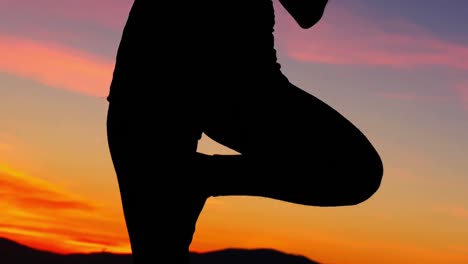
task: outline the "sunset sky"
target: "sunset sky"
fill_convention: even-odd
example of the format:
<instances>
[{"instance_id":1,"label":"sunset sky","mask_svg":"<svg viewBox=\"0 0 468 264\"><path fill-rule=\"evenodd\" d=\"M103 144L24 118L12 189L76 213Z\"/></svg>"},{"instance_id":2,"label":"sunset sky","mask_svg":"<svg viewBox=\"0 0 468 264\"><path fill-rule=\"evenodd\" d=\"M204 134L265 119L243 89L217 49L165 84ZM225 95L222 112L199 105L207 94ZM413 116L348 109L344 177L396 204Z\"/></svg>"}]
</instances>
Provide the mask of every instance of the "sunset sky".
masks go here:
<instances>
[{"instance_id":1,"label":"sunset sky","mask_svg":"<svg viewBox=\"0 0 468 264\"><path fill-rule=\"evenodd\" d=\"M276 0L276 46L283 71L293 83L323 100L345 115L365 133L382 156L385 172L381 188L371 199L357 206L329 208L309 207L262 198L244 197L211 197L200 217L191 250L202 252L230 247L243 248L271 248L308 257L326 264L467 264L468 260L468 33L468 1L426 0L331 0L321 22L310 30L300 29ZM105 125L108 103L105 99L108 93L116 52L132 0L0 0L0 235L33 246L58 252L84 252L97 251L130 252L117 183L107 144ZM206 153L235 153L205 137L200 142L199 151Z\"/></svg>"}]
</instances>

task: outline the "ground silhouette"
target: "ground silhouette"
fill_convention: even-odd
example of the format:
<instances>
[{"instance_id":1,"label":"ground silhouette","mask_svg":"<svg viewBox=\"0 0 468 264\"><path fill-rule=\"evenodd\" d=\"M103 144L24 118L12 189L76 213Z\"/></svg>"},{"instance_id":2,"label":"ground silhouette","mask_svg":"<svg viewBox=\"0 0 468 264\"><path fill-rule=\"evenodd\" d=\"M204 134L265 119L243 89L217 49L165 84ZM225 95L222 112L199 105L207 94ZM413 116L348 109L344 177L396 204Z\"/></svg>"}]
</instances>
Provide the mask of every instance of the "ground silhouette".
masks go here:
<instances>
[{"instance_id":1,"label":"ground silhouette","mask_svg":"<svg viewBox=\"0 0 468 264\"><path fill-rule=\"evenodd\" d=\"M349 120L323 101L293 84L282 72L276 54L274 39L275 12L272 0L212 1L163 1L135 0L129 13L118 49L108 98L107 135L109 148L118 182L125 219L133 254L138 264L155 263L154 247L174 263L188 263L190 246L198 218L208 197L233 195L258 196L309 206L352 206L366 201L379 189L383 174L383 164L377 151L362 132ZM309 29L322 19L328 0L280 0L281 4L303 29ZM239 155L205 155L196 151L202 133L219 143L241 154Z\"/></svg>"},{"instance_id":2,"label":"ground silhouette","mask_svg":"<svg viewBox=\"0 0 468 264\"><path fill-rule=\"evenodd\" d=\"M11 240L0 238L0 263L3 264L134 264L131 254L94 253L90 254L69 254L63 255L35 249L15 242ZM190 264L262 264L266 263L271 264L320 264L302 256L287 254L276 250L268 249L226 249L224 250L215 251L204 253L196 253L192 252L190 255ZM157 255L156 249L154 254ZM167 263L161 259L160 261Z\"/></svg>"}]
</instances>

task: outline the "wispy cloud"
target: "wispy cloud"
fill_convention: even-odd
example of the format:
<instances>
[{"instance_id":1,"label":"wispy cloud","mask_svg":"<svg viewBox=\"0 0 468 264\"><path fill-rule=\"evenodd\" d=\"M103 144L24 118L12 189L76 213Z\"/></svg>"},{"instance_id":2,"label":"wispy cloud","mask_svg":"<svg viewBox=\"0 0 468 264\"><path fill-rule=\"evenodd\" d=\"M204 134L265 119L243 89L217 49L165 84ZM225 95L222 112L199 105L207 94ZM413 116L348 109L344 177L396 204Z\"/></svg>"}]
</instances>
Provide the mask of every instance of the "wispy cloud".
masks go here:
<instances>
[{"instance_id":1,"label":"wispy cloud","mask_svg":"<svg viewBox=\"0 0 468 264\"><path fill-rule=\"evenodd\" d=\"M12 149L13 147L13 146L9 144L4 142L0 142L0 151L8 151Z\"/></svg>"},{"instance_id":2,"label":"wispy cloud","mask_svg":"<svg viewBox=\"0 0 468 264\"><path fill-rule=\"evenodd\" d=\"M377 95L389 99L393 99L405 101L413 101L426 102L441 103L450 102L453 98L448 96L428 95L406 92L408 93L400 92L402 93L392 92L377 92Z\"/></svg>"},{"instance_id":3,"label":"wispy cloud","mask_svg":"<svg viewBox=\"0 0 468 264\"><path fill-rule=\"evenodd\" d=\"M415 182L427 180L425 178L418 174L413 172L411 169L407 168L403 168L387 167L386 169L389 176L395 179L406 182Z\"/></svg>"},{"instance_id":4,"label":"wispy cloud","mask_svg":"<svg viewBox=\"0 0 468 264\"><path fill-rule=\"evenodd\" d=\"M379 67L385 69L414 70L428 68L462 72L468 71L468 45L447 40L438 36L419 25L414 24L410 21L372 18L368 15L360 13L358 8L345 7L337 3L329 5L323 18L314 28L307 30L300 29L284 10L278 6L279 15L282 21L277 26L278 46L287 57L298 61L322 64ZM454 85L453 80L447 80L447 85L440 87L441 91L436 94L430 94L425 90L420 90L392 92L378 92L378 96L393 100L432 103L460 102L468 109L468 85Z\"/></svg>"},{"instance_id":5,"label":"wispy cloud","mask_svg":"<svg viewBox=\"0 0 468 264\"><path fill-rule=\"evenodd\" d=\"M434 211L453 217L464 220L468 220L468 209L466 206L458 205L445 205L439 204L433 207Z\"/></svg>"},{"instance_id":6,"label":"wispy cloud","mask_svg":"<svg viewBox=\"0 0 468 264\"><path fill-rule=\"evenodd\" d=\"M47 183L36 178L29 177L23 174L14 171L3 166L0 166L0 192L4 201L8 201L12 205L18 206L22 208L35 210L45 208L45 209L62 210L94 210L95 206L91 203L72 198L63 191Z\"/></svg>"},{"instance_id":7,"label":"wispy cloud","mask_svg":"<svg viewBox=\"0 0 468 264\"><path fill-rule=\"evenodd\" d=\"M459 83L453 80L447 80L447 85L440 87L439 93L443 92L446 94L427 94L430 92L415 89L412 91L406 90L408 91L392 92L376 91L375 95L386 99L399 101L414 102L436 104L445 104L456 105L460 107L465 110L468 110L468 86L465 82Z\"/></svg>"},{"instance_id":8,"label":"wispy cloud","mask_svg":"<svg viewBox=\"0 0 468 264\"><path fill-rule=\"evenodd\" d=\"M81 24L93 24L105 26L110 28L119 29L123 24L133 2L130 0L105 0L97 1L91 0L71 1L49 0L34 1L24 0L0 0L2 7L0 13L21 15L25 17L41 18L50 21L71 22L75 21Z\"/></svg>"},{"instance_id":9,"label":"wispy cloud","mask_svg":"<svg viewBox=\"0 0 468 264\"><path fill-rule=\"evenodd\" d=\"M408 21L372 20L364 15L356 13L354 10L342 8L339 4L330 4L326 14L316 27L309 30L301 30L290 18L284 18L284 22L278 25L278 35L281 41L280 45L286 54L292 58L301 61L320 63L347 65L361 65L382 66L398 68L411 68L423 66L431 66L448 67L463 70L468 70L468 46L447 41L432 34L423 28ZM284 11L280 16L287 17Z\"/></svg>"},{"instance_id":10,"label":"wispy cloud","mask_svg":"<svg viewBox=\"0 0 468 264\"><path fill-rule=\"evenodd\" d=\"M16 142L16 137L14 137L11 133L7 133L3 131L0 131L0 154L2 150L3 151L9 151L13 149L15 145L13 142Z\"/></svg>"},{"instance_id":11,"label":"wispy cloud","mask_svg":"<svg viewBox=\"0 0 468 264\"><path fill-rule=\"evenodd\" d=\"M459 206L456 206L448 208L448 212L454 216L457 217L463 218L467 220L468 220L468 208L463 207Z\"/></svg>"},{"instance_id":12,"label":"wispy cloud","mask_svg":"<svg viewBox=\"0 0 468 264\"><path fill-rule=\"evenodd\" d=\"M37 246L62 252L79 251L99 251L104 248L113 251L129 251L128 239L123 220L106 212L106 208L88 200L77 197L64 189L42 180L14 170L4 165L0 165L0 207L2 211L0 229L0 236L4 236Z\"/></svg>"},{"instance_id":13,"label":"wispy cloud","mask_svg":"<svg viewBox=\"0 0 468 264\"><path fill-rule=\"evenodd\" d=\"M455 86L455 92L457 93L460 100L464 108L464 109L468 110L468 82L464 83L461 83Z\"/></svg>"},{"instance_id":14,"label":"wispy cloud","mask_svg":"<svg viewBox=\"0 0 468 264\"><path fill-rule=\"evenodd\" d=\"M93 96L103 97L107 94L111 80L114 62L106 60L91 54L54 43L41 42L35 41L29 39L6 36L0 36L0 71L6 72L18 76L31 79L41 83L52 87L65 89Z\"/></svg>"}]
</instances>

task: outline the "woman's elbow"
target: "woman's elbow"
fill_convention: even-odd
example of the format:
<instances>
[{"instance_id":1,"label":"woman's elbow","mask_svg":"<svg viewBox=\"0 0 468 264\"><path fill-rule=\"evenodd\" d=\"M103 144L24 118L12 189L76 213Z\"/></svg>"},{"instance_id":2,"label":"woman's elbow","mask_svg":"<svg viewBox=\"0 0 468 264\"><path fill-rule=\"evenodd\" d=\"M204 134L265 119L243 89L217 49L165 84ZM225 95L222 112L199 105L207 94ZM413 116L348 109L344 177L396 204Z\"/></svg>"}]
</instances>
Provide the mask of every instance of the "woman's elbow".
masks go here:
<instances>
[{"instance_id":1,"label":"woman's elbow","mask_svg":"<svg viewBox=\"0 0 468 264\"><path fill-rule=\"evenodd\" d=\"M325 8L327 1L325 1L319 6L314 6L313 11L307 14L303 14L303 16L299 17L298 16L297 22L301 28L306 29L308 29L312 27L318 23L322 18L324 14Z\"/></svg>"},{"instance_id":2,"label":"woman's elbow","mask_svg":"<svg viewBox=\"0 0 468 264\"><path fill-rule=\"evenodd\" d=\"M323 13L319 14L321 15L313 16L311 16L297 21L298 25L303 29L309 29L315 25L320 21L323 16Z\"/></svg>"}]
</instances>

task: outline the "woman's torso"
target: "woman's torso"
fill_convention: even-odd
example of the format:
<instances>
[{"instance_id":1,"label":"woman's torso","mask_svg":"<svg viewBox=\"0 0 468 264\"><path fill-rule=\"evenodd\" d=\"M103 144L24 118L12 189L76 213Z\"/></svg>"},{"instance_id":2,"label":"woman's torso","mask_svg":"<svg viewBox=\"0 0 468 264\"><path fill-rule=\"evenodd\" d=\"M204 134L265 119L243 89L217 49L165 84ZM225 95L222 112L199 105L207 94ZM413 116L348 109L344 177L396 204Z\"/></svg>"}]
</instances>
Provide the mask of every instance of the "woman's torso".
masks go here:
<instances>
[{"instance_id":1,"label":"woman's torso","mask_svg":"<svg viewBox=\"0 0 468 264\"><path fill-rule=\"evenodd\" d=\"M205 85L214 87L216 83L241 83L273 74L278 74L280 66L277 62L273 32L275 20L272 0L249 0L227 1L213 0L180 2L182 1L163 1L135 0L123 33L117 56L113 83L122 80L131 81L144 80L148 77L153 78L157 77L168 80L189 80L195 85ZM128 95L128 91L112 83L110 95ZM146 89L156 89L154 86Z\"/></svg>"}]
</instances>

